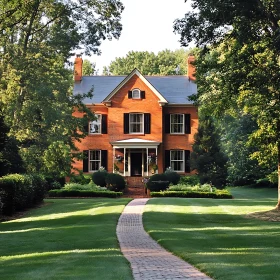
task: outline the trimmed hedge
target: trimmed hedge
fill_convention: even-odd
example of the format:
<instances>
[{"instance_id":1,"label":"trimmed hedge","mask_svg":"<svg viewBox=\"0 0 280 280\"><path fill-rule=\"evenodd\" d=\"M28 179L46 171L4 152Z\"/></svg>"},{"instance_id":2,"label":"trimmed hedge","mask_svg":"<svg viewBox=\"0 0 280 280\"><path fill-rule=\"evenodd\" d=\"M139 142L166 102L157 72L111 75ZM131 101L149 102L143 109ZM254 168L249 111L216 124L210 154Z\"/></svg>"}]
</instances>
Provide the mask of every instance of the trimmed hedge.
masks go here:
<instances>
[{"instance_id":1,"label":"trimmed hedge","mask_svg":"<svg viewBox=\"0 0 280 280\"><path fill-rule=\"evenodd\" d=\"M18 211L31 207L43 201L45 193L46 182L43 176L38 175L16 174L10 174L0 178L0 197L3 204L2 213L4 215L11 215Z\"/></svg>"},{"instance_id":2,"label":"trimmed hedge","mask_svg":"<svg viewBox=\"0 0 280 280\"><path fill-rule=\"evenodd\" d=\"M150 193L151 197L172 197L191 198L205 198L224 199L231 199L232 197L232 195L226 190L218 190L214 192L205 192L185 191L170 191L156 192L152 192Z\"/></svg>"},{"instance_id":3,"label":"trimmed hedge","mask_svg":"<svg viewBox=\"0 0 280 280\"><path fill-rule=\"evenodd\" d=\"M61 189L57 189L55 190L50 190L48 193L50 198L51 197L104 197L115 198L119 197L123 194L122 192L106 191L100 191L80 190L69 190Z\"/></svg>"},{"instance_id":4,"label":"trimmed hedge","mask_svg":"<svg viewBox=\"0 0 280 280\"><path fill-rule=\"evenodd\" d=\"M177 172L173 171L165 171L165 173L163 173L167 176L167 180L171 183L169 184L177 185L179 182L181 177Z\"/></svg>"}]
</instances>

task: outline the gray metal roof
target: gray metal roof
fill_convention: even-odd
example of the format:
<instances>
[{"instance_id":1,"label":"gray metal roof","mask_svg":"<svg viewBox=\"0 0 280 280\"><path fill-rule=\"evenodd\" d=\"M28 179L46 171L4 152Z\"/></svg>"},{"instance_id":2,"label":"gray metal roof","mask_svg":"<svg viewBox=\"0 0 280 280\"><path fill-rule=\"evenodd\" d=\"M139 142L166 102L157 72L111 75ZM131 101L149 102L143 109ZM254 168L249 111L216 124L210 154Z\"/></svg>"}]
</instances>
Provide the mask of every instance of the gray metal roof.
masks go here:
<instances>
[{"instance_id":1,"label":"gray metal roof","mask_svg":"<svg viewBox=\"0 0 280 280\"><path fill-rule=\"evenodd\" d=\"M192 104L192 102L188 100L188 97L193 94L197 93L197 85L186 76L144 76L147 80L150 83L157 89L168 102L170 104ZM85 104L100 103L127 77L125 76L83 76L81 83L75 83L73 91L74 95L89 92L93 86L93 99L86 98L84 101Z\"/></svg>"}]
</instances>

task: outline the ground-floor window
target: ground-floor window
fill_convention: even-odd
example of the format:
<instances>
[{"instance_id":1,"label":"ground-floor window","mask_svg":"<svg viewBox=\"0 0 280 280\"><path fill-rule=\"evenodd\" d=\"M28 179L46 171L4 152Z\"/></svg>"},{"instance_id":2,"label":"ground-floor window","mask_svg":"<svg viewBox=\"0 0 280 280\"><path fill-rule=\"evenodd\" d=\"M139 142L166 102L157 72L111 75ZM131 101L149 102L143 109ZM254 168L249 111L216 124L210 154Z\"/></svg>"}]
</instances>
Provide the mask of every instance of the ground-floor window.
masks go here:
<instances>
[{"instance_id":1,"label":"ground-floor window","mask_svg":"<svg viewBox=\"0 0 280 280\"><path fill-rule=\"evenodd\" d=\"M101 166L101 150L90 150L89 153L89 171L98 171Z\"/></svg>"},{"instance_id":2,"label":"ground-floor window","mask_svg":"<svg viewBox=\"0 0 280 280\"><path fill-rule=\"evenodd\" d=\"M174 171L179 172L184 172L184 151L182 150L171 150L170 153L171 153L170 156L171 167Z\"/></svg>"}]
</instances>

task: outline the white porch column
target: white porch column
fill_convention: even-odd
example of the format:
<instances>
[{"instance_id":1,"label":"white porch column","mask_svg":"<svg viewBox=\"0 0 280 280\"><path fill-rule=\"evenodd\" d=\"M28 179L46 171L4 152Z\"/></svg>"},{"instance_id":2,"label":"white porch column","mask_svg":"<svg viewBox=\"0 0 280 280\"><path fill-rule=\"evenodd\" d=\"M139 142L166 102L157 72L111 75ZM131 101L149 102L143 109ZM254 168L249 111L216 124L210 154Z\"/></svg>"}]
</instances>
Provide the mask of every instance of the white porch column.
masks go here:
<instances>
[{"instance_id":1,"label":"white porch column","mask_svg":"<svg viewBox=\"0 0 280 280\"><path fill-rule=\"evenodd\" d=\"M126 175L126 149L124 146L124 178Z\"/></svg>"},{"instance_id":2,"label":"white porch column","mask_svg":"<svg viewBox=\"0 0 280 280\"><path fill-rule=\"evenodd\" d=\"M149 166L148 153L149 149L147 146L146 151L146 156L147 154L146 159L146 164L147 168L146 175L148 178L149 174Z\"/></svg>"},{"instance_id":3,"label":"white porch column","mask_svg":"<svg viewBox=\"0 0 280 280\"><path fill-rule=\"evenodd\" d=\"M156 146L156 164L158 167L158 156L157 158L158 154L158 146ZM158 173L158 169L157 167L156 174Z\"/></svg>"},{"instance_id":4,"label":"white porch column","mask_svg":"<svg viewBox=\"0 0 280 280\"><path fill-rule=\"evenodd\" d=\"M113 162L112 160L113 164L112 162L113 166L113 173L115 173L114 167L115 155L115 147L113 147Z\"/></svg>"}]
</instances>

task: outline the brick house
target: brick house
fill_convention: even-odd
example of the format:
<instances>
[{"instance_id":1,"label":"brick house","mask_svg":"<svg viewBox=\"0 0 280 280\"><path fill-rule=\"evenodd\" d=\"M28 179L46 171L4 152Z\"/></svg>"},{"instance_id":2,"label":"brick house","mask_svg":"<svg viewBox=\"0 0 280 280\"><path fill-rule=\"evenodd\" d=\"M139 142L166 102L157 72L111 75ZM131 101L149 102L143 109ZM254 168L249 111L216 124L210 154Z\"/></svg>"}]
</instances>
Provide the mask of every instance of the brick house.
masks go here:
<instances>
[{"instance_id":1,"label":"brick house","mask_svg":"<svg viewBox=\"0 0 280 280\"><path fill-rule=\"evenodd\" d=\"M84 160L76 161L73 166L86 173L95 172L102 166L109 172L117 172L124 176L130 181L135 177L139 180L156 172L161 173L170 167L180 174L190 174L189 158L198 124L198 115L197 108L188 100L189 96L197 92L194 75L194 66L188 63L188 76L143 76L136 68L127 76L82 76L82 58L77 57L75 61L74 88L74 94L89 92L94 86L93 98L84 100L85 104L95 113L97 120L90 122L87 127L88 135L80 142L75 143L78 149L84 153ZM75 117L83 117L82 113L74 112ZM189 57L188 62L192 61L194 57Z\"/></svg>"}]
</instances>

